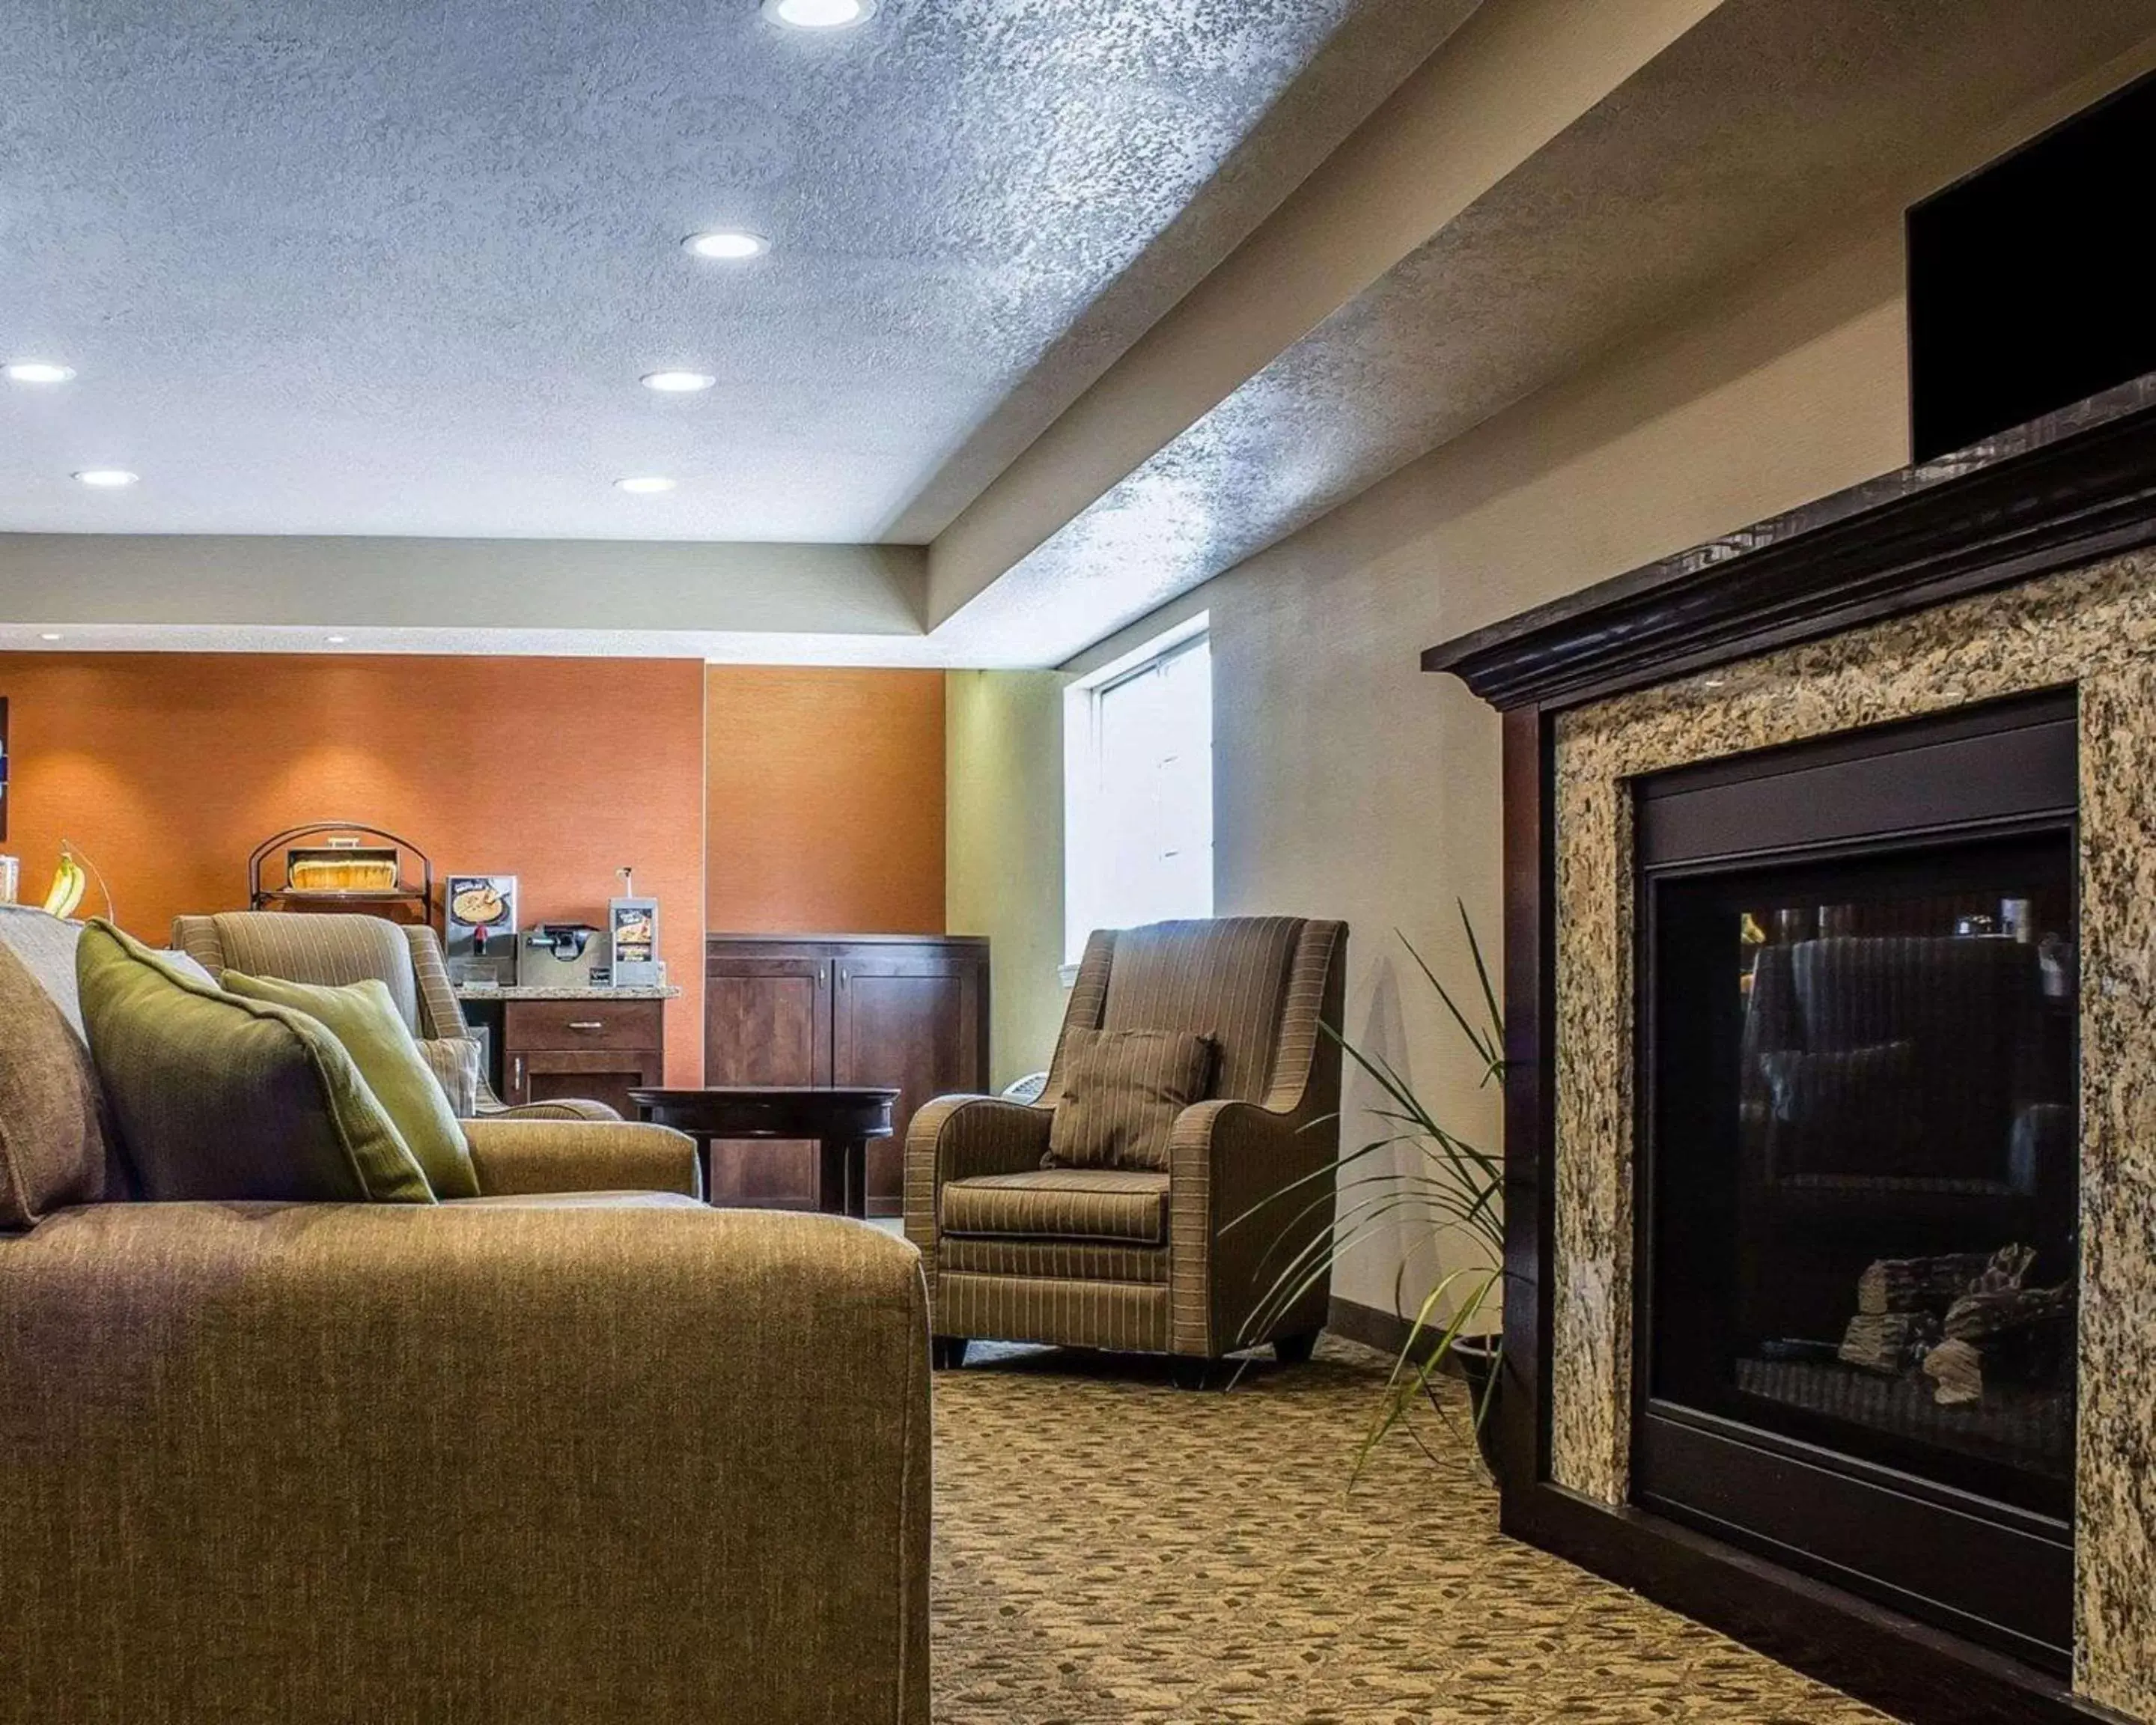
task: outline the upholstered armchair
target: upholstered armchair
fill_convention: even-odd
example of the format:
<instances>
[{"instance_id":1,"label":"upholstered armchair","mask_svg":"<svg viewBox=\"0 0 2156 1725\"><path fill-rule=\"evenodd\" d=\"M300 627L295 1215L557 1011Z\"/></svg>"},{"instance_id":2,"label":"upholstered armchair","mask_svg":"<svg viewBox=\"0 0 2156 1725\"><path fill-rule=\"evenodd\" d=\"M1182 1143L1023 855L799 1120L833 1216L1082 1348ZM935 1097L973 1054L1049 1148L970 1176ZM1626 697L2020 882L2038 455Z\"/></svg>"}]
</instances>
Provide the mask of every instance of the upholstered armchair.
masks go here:
<instances>
[{"instance_id":1,"label":"upholstered armchair","mask_svg":"<svg viewBox=\"0 0 2156 1725\"><path fill-rule=\"evenodd\" d=\"M1034 1104L973 1096L938 1098L915 1115L906 1144L905 1230L924 1257L939 1364L962 1363L968 1339L1020 1340L1169 1354L1194 1363L1269 1341L1283 1360L1306 1358L1329 1311L1329 1281L1321 1274L1290 1303L1266 1299L1290 1261L1331 1219L1329 1168L1337 1158L1341 1051L1320 1027L1341 1019L1347 929L1342 922L1271 917L1167 923L1092 935L1080 967L1048 1081ZM1211 1096L1174 1118L1167 1171L1044 1166L1073 1029L1182 1030L1213 1037L1218 1050Z\"/></svg>"},{"instance_id":2,"label":"upholstered armchair","mask_svg":"<svg viewBox=\"0 0 2156 1725\"><path fill-rule=\"evenodd\" d=\"M226 968L299 983L339 986L372 978L383 981L460 1116L617 1121L615 1110L597 1101L562 1100L510 1106L494 1094L479 1060L479 1048L452 988L439 939L431 927L394 924L370 916L239 911L177 916L173 922L172 942L218 978Z\"/></svg>"}]
</instances>

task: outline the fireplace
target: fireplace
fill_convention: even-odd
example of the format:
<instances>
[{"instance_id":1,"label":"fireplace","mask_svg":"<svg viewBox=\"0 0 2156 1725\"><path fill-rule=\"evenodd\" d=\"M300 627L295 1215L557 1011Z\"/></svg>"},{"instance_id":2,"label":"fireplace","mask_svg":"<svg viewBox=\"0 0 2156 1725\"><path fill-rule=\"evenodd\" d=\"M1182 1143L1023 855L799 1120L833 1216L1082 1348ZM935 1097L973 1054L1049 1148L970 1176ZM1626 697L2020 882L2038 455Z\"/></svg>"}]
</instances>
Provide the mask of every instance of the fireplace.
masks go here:
<instances>
[{"instance_id":1,"label":"fireplace","mask_svg":"<svg viewBox=\"0 0 2156 1725\"><path fill-rule=\"evenodd\" d=\"M2070 691L1649 776L1635 784L1640 1136L1633 1500L2038 1664L2064 1671L2071 1661L2076 1169L2076 707Z\"/></svg>"},{"instance_id":2,"label":"fireplace","mask_svg":"<svg viewBox=\"0 0 2156 1725\"><path fill-rule=\"evenodd\" d=\"M1504 753L1507 1269L1498 1471L1505 1531L1610 1576L1921 1725L2156 1719L2156 376L1943 458L1853 488L1427 651L1424 668L1455 673L1502 712Z\"/></svg>"}]
</instances>

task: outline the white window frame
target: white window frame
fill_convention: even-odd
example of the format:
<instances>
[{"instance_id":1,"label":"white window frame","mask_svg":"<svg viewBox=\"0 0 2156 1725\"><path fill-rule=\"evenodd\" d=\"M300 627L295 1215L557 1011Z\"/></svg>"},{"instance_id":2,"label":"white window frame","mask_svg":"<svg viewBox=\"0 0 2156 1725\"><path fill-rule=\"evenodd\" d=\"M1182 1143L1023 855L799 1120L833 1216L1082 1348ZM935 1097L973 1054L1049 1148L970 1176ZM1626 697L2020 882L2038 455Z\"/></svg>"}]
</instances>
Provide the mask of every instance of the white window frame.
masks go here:
<instances>
[{"instance_id":1,"label":"white window frame","mask_svg":"<svg viewBox=\"0 0 2156 1725\"><path fill-rule=\"evenodd\" d=\"M1099 874L1106 860L1097 849L1088 849L1088 837L1101 830L1097 814L1103 797L1102 702L1111 691L1186 653L1204 648L1209 655L1209 614L1202 612L1075 681L1065 692L1065 962L1061 974L1065 984L1072 981L1087 937L1096 927L1110 926ZM1209 867L1204 915L1211 915L1216 882Z\"/></svg>"}]
</instances>

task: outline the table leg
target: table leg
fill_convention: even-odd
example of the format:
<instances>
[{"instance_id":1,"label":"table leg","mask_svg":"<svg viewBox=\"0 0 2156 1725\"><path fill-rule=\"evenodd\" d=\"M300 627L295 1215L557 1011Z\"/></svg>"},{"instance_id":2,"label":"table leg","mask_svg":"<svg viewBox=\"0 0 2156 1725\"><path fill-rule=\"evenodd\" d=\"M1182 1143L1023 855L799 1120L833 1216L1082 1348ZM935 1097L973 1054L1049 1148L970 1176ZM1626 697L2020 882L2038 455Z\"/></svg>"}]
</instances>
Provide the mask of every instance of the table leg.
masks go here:
<instances>
[{"instance_id":1,"label":"table leg","mask_svg":"<svg viewBox=\"0 0 2156 1725\"><path fill-rule=\"evenodd\" d=\"M828 1139L821 1142L818 1199L818 1208L824 1213L865 1219L865 1139Z\"/></svg>"},{"instance_id":2,"label":"table leg","mask_svg":"<svg viewBox=\"0 0 2156 1725\"><path fill-rule=\"evenodd\" d=\"M844 1140L826 1139L820 1142L816 1204L819 1212L832 1214L846 1214L847 1186L846 1146Z\"/></svg>"},{"instance_id":3,"label":"table leg","mask_svg":"<svg viewBox=\"0 0 2156 1725\"><path fill-rule=\"evenodd\" d=\"M866 1219L865 1162L867 1142L866 1139L855 1139L849 1142L847 1147L847 1214L854 1219Z\"/></svg>"}]
</instances>

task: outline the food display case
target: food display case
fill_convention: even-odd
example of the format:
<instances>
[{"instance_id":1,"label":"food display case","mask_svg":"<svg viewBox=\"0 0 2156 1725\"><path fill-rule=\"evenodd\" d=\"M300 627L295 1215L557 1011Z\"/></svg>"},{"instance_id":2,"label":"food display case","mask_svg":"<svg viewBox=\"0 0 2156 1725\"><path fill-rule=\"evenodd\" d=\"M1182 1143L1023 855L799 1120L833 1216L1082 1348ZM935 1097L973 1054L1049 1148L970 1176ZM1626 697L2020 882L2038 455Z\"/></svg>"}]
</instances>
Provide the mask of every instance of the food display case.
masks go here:
<instances>
[{"instance_id":1,"label":"food display case","mask_svg":"<svg viewBox=\"0 0 2156 1725\"><path fill-rule=\"evenodd\" d=\"M362 823L326 822L294 827L274 834L255 848L249 860L249 905L256 910L364 911L400 922L428 921L434 883L431 860L418 847L387 830Z\"/></svg>"}]
</instances>

